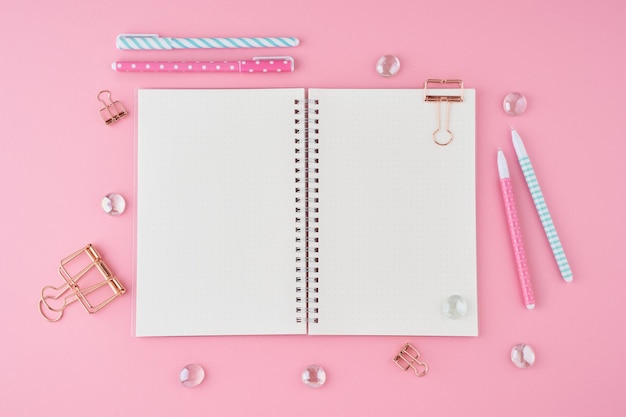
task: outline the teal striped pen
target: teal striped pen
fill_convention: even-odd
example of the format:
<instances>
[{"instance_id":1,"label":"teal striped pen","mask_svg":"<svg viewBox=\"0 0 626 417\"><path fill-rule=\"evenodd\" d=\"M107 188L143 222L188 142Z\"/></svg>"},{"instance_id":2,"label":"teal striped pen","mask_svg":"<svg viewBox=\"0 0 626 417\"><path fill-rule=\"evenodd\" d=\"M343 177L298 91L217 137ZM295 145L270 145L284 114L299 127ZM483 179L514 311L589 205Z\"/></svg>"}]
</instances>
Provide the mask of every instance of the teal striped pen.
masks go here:
<instances>
[{"instance_id":1,"label":"teal striped pen","mask_svg":"<svg viewBox=\"0 0 626 417\"><path fill-rule=\"evenodd\" d=\"M511 128L512 140L518 159L521 168L546 235L563 279L567 282L572 282L573 275L554 225L533 168L521 138L517 131L513 127Z\"/></svg>"}]
</instances>

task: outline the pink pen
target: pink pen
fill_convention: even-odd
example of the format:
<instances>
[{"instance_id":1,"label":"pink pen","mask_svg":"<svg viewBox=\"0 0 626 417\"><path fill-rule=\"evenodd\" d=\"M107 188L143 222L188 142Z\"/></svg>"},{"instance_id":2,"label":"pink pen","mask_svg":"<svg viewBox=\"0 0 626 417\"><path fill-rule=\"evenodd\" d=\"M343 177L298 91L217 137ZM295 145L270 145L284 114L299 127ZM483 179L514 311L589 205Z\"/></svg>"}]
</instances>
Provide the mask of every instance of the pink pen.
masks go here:
<instances>
[{"instance_id":1,"label":"pink pen","mask_svg":"<svg viewBox=\"0 0 626 417\"><path fill-rule=\"evenodd\" d=\"M497 159L498 169L501 187L509 228L512 243L524 302L528 309L534 309L535 305L534 294L530 279L523 241L517 213L516 206L506 159L502 150L498 149Z\"/></svg>"},{"instance_id":2,"label":"pink pen","mask_svg":"<svg viewBox=\"0 0 626 417\"><path fill-rule=\"evenodd\" d=\"M280 56L282 57L257 57L249 60L227 61L198 61L194 62L176 61L167 62L161 61L117 61L112 64L112 69L121 72L219 72L252 73L270 73L293 72L294 68L294 61L292 57Z\"/></svg>"}]
</instances>

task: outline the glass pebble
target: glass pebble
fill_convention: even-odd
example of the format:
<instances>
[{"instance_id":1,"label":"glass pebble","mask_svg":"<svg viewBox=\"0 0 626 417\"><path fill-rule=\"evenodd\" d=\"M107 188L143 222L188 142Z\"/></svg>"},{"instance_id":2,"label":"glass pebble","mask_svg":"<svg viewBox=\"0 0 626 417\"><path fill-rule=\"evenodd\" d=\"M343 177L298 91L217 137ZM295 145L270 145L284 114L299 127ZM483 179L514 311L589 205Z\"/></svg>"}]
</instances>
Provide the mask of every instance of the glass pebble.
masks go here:
<instances>
[{"instance_id":1,"label":"glass pebble","mask_svg":"<svg viewBox=\"0 0 626 417\"><path fill-rule=\"evenodd\" d=\"M105 196L102 200L101 205L103 210L108 214L114 216L120 215L124 212L126 205L124 197L118 194L114 193L110 193Z\"/></svg>"},{"instance_id":2,"label":"glass pebble","mask_svg":"<svg viewBox=\"0 0 626 417\"><path fill-rule=\"evenodd\" d=\"M525 112L527 105L527 101L524 95L518 92L511 92L505 96L503 103L503 107L505 112L510 115L519 115Z\"/></svg>"},{"instance_id":3,"label":"glass pebble","mask_svg":"<svg viewBox=\"0 0 626 417\"><path fill-rule=\"evenodd\" d=\"M535 360L535 354L532 348L525 344L518 344L512 347L511 354L511 360L517 367L522 368L529 368L534 364Z\"/></svg>"},{"instance_id":4,"label":"glass pebble","mask_svg":"<svg viewBox=\"0 0 626 417\"><path fill-rule=\"evenodd\" d=\"M396 56L392 55L383 55L378 61L376 67L377 72L382 76L387 77L391 77L395 75L399 72L400 66L400 61Z\"/></svg>"},{"instance_id":5,"label":"glass pebble","mask_svg":"<svg viewBox=\"0 0 626 417\"><path fill-rule=\"evenodd\" d=\"M302 375L302 380L304 384L311 388L318 388L322 386L326 381L326 374L325 369L318 365L309 365L304 371Z\"/></svg>"},{"instance_id":6,"label":"glass pebble","mask_svg":"<svg viewBox=\"0 0 626 417\"><path fill-rule=\"evenodd\" d=\"M466 300L462 297L458 295L452 295L445 300L442 307L442 311L444 315L452 319L457 319L463 317L467 313L468 309L468 304Z\"/></svg>"},{"instance_id":7,"label":"glass pebble","mask_svg":"<svg viewBox=\"0 0 626 417\"><path fill-rule=\"evenodd\" d=\"M179 379L183 386L190 388L198 386L204 379L205 375L205 371L200 365L196 364L187 364L180 372Z\"/></svg>"}]
</instances>

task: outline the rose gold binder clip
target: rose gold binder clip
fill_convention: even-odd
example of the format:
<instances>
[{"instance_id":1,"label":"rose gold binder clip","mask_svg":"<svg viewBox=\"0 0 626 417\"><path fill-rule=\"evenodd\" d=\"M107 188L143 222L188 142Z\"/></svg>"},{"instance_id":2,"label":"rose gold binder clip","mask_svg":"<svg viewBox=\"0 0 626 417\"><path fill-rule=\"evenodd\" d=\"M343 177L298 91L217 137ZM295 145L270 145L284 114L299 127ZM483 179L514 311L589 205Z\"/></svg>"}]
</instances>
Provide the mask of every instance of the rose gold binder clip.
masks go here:
<instances>
[{"instance_id":1,"label":"rose gold binder clip","mask_svg":"<svg viewBox=\"0 0 626 417\"><path fill-rule=\"evenodd\" d=\"M451 103L456 102L463 102L463 80L457 80L433 79L429 79L425 81L424 90L424 100L427 102L436 102L436 108L437 128L432 135L434 142L438 145L445 146L451 143L454 138L453 132L450 129L450 113ZM445 130L447 137L443 140L437 139L442 129L441 124L441 119L440 108L442 103L446 103ZM433 93L429 91L429 84L438 84L444 88L440 89L436 89L437 93ZM459 91L459 93L455 95L449 94L440 94L446 91Z\"/></svg>"},{"instance_id":2,"label":"rose gold binder clip","mask_svg":"<svg viewBox=\"0 0 626 417\"><path fill-rule=\"evenodd\" d=\"M100 110L100 114L106 125L110 125L123 118L127 116L128 114L122 104L118 101L112 101L110 91L104 90L98 93L97 99L104 104L104 107Z\"/></svg>"},{"instance_id":3,"label":"rose gold binder clip","mask_svg":"<svg viewBox=\"0 0 626 417\"><path fill-rule=\"evenodd\" d=\"M406 343L400 352L395 356L393 360L397 366L406 371L410 368L414 370L415 374L419 377L426 375L429 369L428 365L426 363L419 360L420 354L418 350L409 343Z\"/></svg>"},{"instance_id":4,"label":"rose gold binder clip","mask_svg":"<svg viewBox=\"0 0 626 417\"><path fill-rule=\"evenodd\" d=\"M87 312L91 314L96 312L124 293L125 289L118 279L113 275L93 246L90 244L61 260L58 272L66 283L58 287L46 286L42 289L39 304L40 313L48 322L56 322L62 318L65 308L74 301L80 301Z\"/></svg>"}]
</instances>

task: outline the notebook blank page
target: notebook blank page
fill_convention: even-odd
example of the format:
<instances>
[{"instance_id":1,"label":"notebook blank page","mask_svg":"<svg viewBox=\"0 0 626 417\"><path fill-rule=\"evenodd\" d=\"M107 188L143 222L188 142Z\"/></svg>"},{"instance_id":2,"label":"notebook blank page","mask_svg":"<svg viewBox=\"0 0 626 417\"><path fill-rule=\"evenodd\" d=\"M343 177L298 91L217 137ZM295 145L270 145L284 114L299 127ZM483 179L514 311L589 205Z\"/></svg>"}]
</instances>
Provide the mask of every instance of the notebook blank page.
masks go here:
<instances>
[{"instance_id":1,"label":"notebook blank page","mask_svg":"<svg viewBox=\"0 0 626 417\"><path fill-rule=\"evenodd\" d=\"M477 335L475 172L474 90L465 90L465 102L452 104L450 118L455 138L449 146L434 145L432 134L436 127L436 104L423 102L423 90L311 90L310 99L319 99L319 199L319 323L310 325L309 334L411 335ZM460 295L468 301L469 309L465 317L456 320L445 317L441 311L444 300L450 295Z\"/></svg>"},{"instance_id":2,"label":"notebook blank page","mask_svg":"<svg viewBox=\"0 0 626 417\"><path fill-rule=\"evenodd\" d=\"M295 305L294 100L304 98L303 89L274 89L270 90L138 90L138 130L136 332L137 336L248 334L284 334L305 333L305 325L296 323Z\"/></svg>"}]
</instances>

